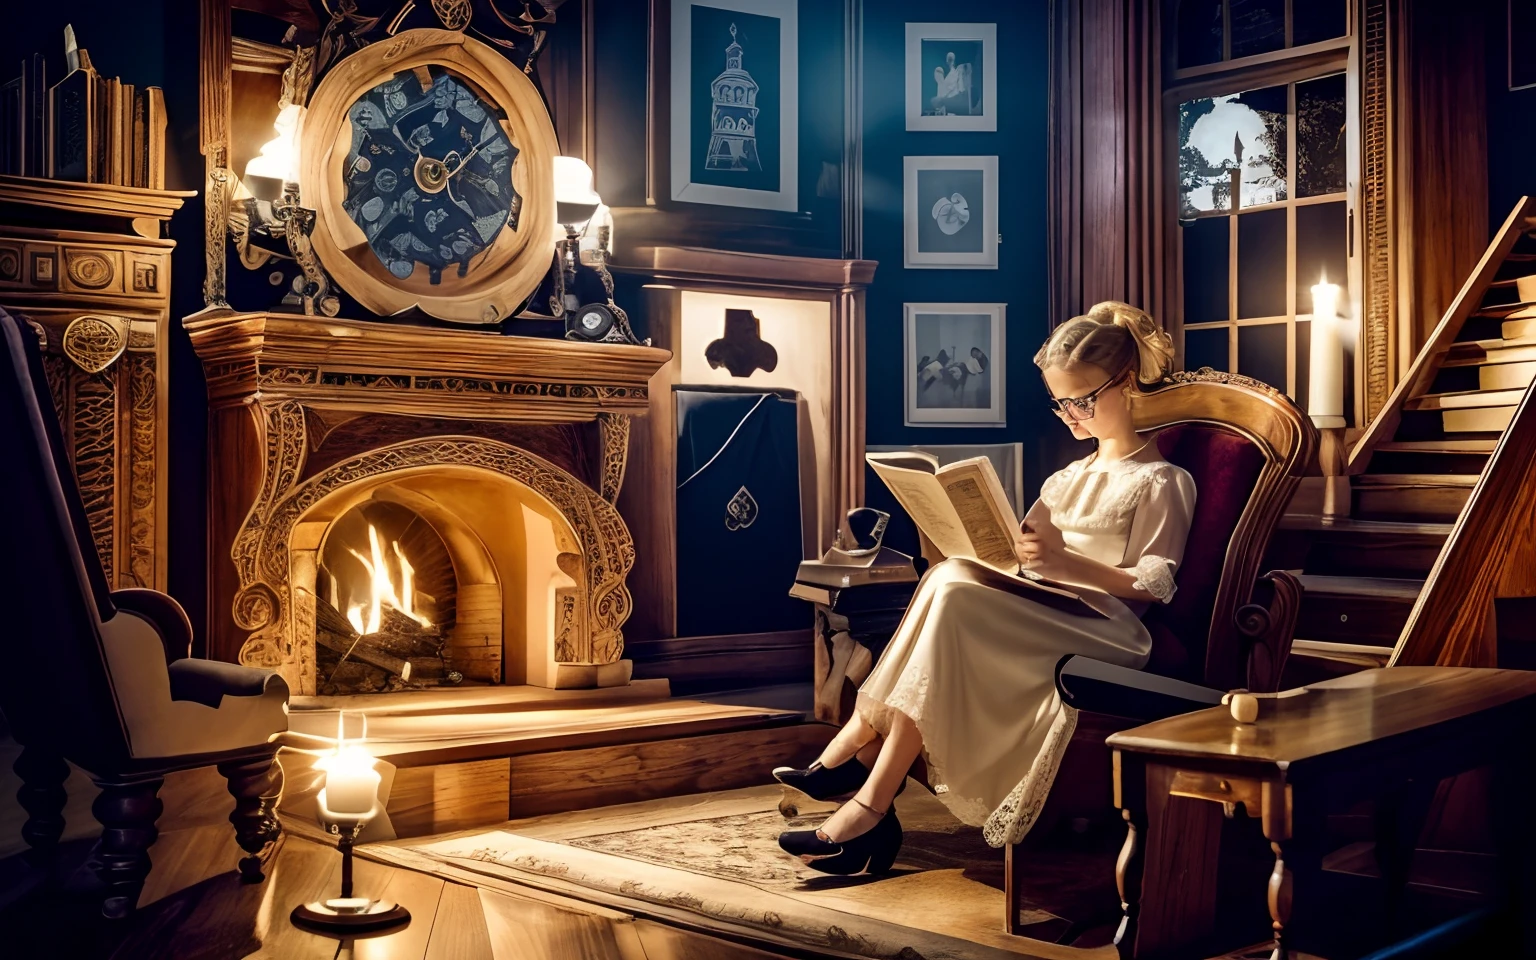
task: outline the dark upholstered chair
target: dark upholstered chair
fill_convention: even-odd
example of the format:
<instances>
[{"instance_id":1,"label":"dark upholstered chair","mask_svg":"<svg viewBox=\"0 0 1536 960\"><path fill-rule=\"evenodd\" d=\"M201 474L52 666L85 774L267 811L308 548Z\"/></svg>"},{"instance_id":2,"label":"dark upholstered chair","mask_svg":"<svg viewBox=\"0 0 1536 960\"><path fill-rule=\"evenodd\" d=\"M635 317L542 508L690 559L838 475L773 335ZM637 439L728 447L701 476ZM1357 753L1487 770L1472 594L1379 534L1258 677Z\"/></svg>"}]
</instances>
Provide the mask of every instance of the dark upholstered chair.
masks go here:
<instances>
[{"instance_id":1,"label":"dark upholstered chair","mask_svg":"<svg viewBox=\"0 0 1536 960\"><path fill-rule=\"evenodd\" d=\"M237 803L230 818L242 848L241 875L250 882L262 880L262 854L280 835L275 809L282 781L274 739L287 728L287 686L274 672L190 658L193 629L185 613L170 596L147 589L110 590L93 543L43 371L37 327L0 311L0 445L6 467L0 471L0 500L10 508L4 528L6 629L0 635L5 664L0 673L0 705L23 752L14 766L24 784L17 797L30 816L22 831L35 862L46 861L62 834L68 760L89 772L102 791L92 810L104 828L93 858L94 869L107 888L102 913L113 918L132 914L150 867L149 850L162 806L157 794L166 773L216 764Z\"/></svg>"},{"instance_id":2,"label":"dark upholstered chair","mask_svg":"<svg viewBox=\"0 0 1536 960\"><path fill-rule=\"evenodd\" d=\"M1175 374L1167 385L1139 399L1134 413L1139 431L1155 435L1163 457L1191 472L1197 488L1197 502L1185 554L1176 576L1179 589L1169 604L1153 606L1144 619L1154 640L1149 663L1140 671L1075 656L1063 658L1057 669L1057 686L1064 702L1080 710L1077 728L1035 832L1043 834L1064 817L1110 812L1112 756L1104 741L1109 734L1147 722L1219 703L1223 694L1234 689L1276 691L1291 643L1301 588L1296 578L1280 570L1258 575L1258 567L1273 530L1314 455L1318 436L1309 419L1285 395L1255 380L1207 371ZM1012 845L1008 849L1008 930L1018 931L1018 883L1025 860Z\"/></svg>"}]
</instances>

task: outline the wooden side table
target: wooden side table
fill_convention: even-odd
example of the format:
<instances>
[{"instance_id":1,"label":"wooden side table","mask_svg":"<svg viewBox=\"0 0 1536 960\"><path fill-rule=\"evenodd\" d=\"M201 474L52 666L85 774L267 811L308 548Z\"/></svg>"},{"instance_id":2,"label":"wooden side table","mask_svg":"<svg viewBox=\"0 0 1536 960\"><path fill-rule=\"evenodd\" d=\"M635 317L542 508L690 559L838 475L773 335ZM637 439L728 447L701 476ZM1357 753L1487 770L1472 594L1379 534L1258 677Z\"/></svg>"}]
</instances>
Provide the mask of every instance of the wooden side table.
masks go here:
<instances>
[{"instance_id":1,"label":"wooden side table","mask_svg":"<svg viewBox=\"0 0 1536 960\"><path fill-rule=\"evenodd\" d=\"M1500 779L1495 799L1514 805L1529 801L1528 747L1536 730L1536 672L1448 667L1396 667L1370 670L1262 699L1260 717L1253 725L1236 723L1224 706L1159 721L1113 735L1115 797L1130 828L1116 868L1125 915L1116 941L1122 957L1144 960L1190 956L1215 930L1216 870L1222 815L1241 809L1259 820L1276 859L1268 883L1268 904L1275 937L1273 960L1284 960L1299 947L1315 947L1317 930L1307 927L1324 853L1326 814L1356 802L1398 796L1406 783L1427 784L1483 766L1494 766ZM1390 902L1403 890L1423 811L1415 823L1410 813L1391 836L1378 836L1378 857ZM1522 888L1532 860L1527 814L1500 817L1507 880ZM1510 889L1511 902L1528 910L1518 890ZM1209 801L1209 805L1172 802L1175 797Z\"/></svg>"}]
</instances>

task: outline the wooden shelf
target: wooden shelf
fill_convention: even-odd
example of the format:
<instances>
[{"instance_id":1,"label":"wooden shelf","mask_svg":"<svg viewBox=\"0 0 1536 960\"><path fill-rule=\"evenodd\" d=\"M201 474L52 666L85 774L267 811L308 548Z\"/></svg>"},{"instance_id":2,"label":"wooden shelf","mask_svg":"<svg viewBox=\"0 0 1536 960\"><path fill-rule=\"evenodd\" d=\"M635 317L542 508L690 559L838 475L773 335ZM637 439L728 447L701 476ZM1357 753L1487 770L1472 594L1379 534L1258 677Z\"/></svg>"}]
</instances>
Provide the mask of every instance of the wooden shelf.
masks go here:
<instances>
[{"instance_id":1,"label":"wooden shelf","mask_svg":"<svg viewBox=\"0 0 1536 960\"><path fill-rule=\"evenodd\" d=\"M0 202L33 206L127 219L151 218L166 221L181 207L186 199L196 196L196 191L169 191L95 183L84 183L51 179L0 175Z\"/></svg>"}]
</instances>

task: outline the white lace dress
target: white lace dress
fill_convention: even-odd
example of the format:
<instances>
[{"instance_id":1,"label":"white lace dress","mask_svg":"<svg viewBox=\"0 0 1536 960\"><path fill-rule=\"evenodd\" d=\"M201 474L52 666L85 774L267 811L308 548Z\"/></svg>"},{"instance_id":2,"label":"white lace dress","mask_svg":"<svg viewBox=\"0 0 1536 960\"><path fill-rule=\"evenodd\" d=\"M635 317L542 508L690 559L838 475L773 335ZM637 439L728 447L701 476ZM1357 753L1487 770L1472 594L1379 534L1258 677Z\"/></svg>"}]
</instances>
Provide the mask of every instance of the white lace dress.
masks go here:
<instances>
[{"instance_id":1,"label":"white lace dress","mask_svg":"<svg viewBox=\"0 0 1536 960\"><path fill-rule=\"evenodd\" d=\"M882 735L889 732L891 709L909 716L922 733L931 786L959 820L982 827L994 847L1022 839L1037 818L1075 725L1076 711L1062 704L1054 684L1054 667L1062 656L1073 653L1139 669L1150 655L1151 638L1139 617L1153 602L1171 600L1197 494L1189 473L1161 459L1154 444L1122 460L1098 462L1095 454L1047 478L1031 516L1046 508L1071 551L1136 573L1136 588L1147 592L1148 602L1124 601L1089 587L1078 591L1103 617L1082 616L1031 600L1014 578L967 559L948 559L928 570L898 630L860 690L857 709Z\"/></svg>"}]
</instances>

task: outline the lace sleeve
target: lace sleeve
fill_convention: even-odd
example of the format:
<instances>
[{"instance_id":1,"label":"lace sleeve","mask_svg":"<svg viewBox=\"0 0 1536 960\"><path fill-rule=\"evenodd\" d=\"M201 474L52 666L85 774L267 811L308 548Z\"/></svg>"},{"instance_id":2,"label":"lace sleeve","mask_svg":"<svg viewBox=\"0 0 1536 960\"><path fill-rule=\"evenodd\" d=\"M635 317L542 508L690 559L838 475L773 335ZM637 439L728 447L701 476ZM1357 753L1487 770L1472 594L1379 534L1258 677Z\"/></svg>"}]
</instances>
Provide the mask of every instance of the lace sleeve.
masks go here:
<instances>
[{"instance_id":1,"label":"lace sleeve","mask_svg":"<svg viewBox=\"0 0 1536 960\"><path fill-rule=\"evenodd\" d=\"M1149 593L1160 602L1166 603L1171 600L1177 589L1173 574L1175 563L1167 558L1150 554L1144 554L1133 568L1136 578L1132 588Z\"/></svg>"},{"instance_id":2,"label":"lace sleeve","mask_svg":"<svg viewBox=\"0 0 1536 960\"><path fill-rule=\"evenodd\" d=\"M1190 532L1196 498L1193 479L1187 472L1171 464L1159 463L1154 466L1136 509L1122 566L1135 575L1133 587L1164 603L1172 599L1176 589L1175 575L1184 557L1186 542Z\"/></svg>"}]
</instances>

